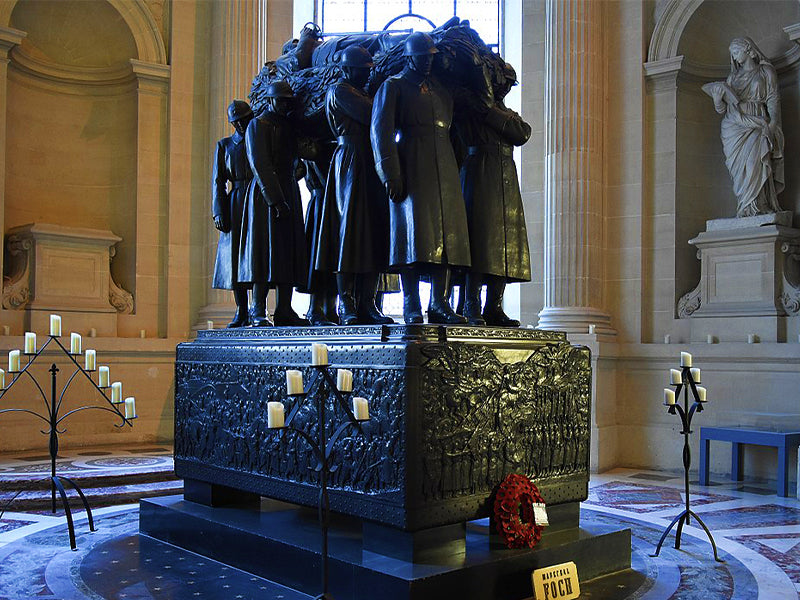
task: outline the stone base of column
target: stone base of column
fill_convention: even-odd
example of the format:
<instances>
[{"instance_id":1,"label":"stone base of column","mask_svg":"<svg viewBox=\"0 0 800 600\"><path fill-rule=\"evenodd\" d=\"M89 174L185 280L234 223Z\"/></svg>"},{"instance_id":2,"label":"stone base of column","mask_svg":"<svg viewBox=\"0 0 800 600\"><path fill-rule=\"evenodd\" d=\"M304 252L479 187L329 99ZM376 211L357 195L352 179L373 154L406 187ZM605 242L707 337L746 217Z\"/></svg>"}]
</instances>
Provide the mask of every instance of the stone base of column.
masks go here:
<instances>
[{"instance_id":1,"label":"stone base of column","mask_svg":"<svg viewBox=\"0 0 800 600\"><path fill-rule=\"evenodd\" d=\"M616 336L616 331L611 325L611 319L609 315L597 309L589 307L549 307L545 306L539 314L538 329L584 334L589 333L589 327L594 324L594 333L598 335L607 335Z\"/></svg>"},{"instance_id":2,"label":"stone base of column","mask_svg":"<svg viewBox=\"0 0 800 600\"><path fill-rule=\"evenodd\" d=\"M192 330L207 329L207 321L213 321L215 328L225 328L233 318L236 311L236 305L233 299L232 292L226 292L230 296L229 301L209 304L202 308L199 313L196 323Z\"/></svg>"}]
</instances>

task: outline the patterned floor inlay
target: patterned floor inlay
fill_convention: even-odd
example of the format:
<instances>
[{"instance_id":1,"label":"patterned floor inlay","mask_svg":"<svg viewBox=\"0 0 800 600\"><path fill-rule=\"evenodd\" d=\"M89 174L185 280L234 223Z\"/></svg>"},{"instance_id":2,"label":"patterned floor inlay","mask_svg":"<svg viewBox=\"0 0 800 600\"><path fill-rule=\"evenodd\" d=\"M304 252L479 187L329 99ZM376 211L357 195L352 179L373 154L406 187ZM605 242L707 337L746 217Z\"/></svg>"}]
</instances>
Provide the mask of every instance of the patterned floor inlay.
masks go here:
<instances>
[{"instance_id":1,"label":"patterned floor inlay","mask_svg":"<svg viewBox=\"0 0 800 600\"><path fill-rule=\"evenodd\" d=\"M593 600L735 600L800 598L800 501L737 491L738 482L716 485L712 493L707 487L691 486L692 504L712 530L724 563L714 562L711 546L704 532L693 525L685 527L680 551L674 548L674 532L667 538L658 557L651 556L662 532L683 505L683 478L669 474L621 469L592 477L589 500L583 506L580 517L583 528L626 527L632 530L632 570L582 584L581 598ZM66 526L62 515L6 513L0 523L0 600L98 600L192 600L199 598L218 600L311 600L305 596L250 574L138 535L138 507L132 505L95 510L97 532L89 533L84 513L76 513L77 552L69 552ZM82 455L79 463L94 469L109 460L108 455ZM104 469L128 460L123 453L115 453Z\"/></svg>"}]
</instances>

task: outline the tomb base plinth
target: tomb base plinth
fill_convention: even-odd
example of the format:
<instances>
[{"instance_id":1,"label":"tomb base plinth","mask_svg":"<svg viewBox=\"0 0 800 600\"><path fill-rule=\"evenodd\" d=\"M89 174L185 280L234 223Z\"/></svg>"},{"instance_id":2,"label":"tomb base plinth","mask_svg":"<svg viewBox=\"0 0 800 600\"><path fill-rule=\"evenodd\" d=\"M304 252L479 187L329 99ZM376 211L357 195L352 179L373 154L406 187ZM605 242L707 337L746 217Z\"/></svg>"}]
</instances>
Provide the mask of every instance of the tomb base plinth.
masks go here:
<instances>
[{"instance_id":1,"label":"tomb base plinth","mask_svg":"<svg viewBox=\"0 0 800 600\"><path fill-rule=\"evenodd\" d=\"M369 550L369 537L380 533L362 525L361 519L337 514L332 520L329 535L330 591L333 597L355 600L438 600L454 598L461 600L520 600L532 597L531 573L534 569L570 561L576 562L579 577L583 581L631 567L631 530L585 530L569 520L547 531L534 549L510 550L499 546L489 531L488 518L463 524L461 544L449 539L437 547L430 545L424 556L417 556L415 562ZM184 500L180 495L142 500L140 506L140 533L175 545L313 596L320 592L320 534L316 511L272 500L263 500L259 508L225 507L214 508ZM562 513L577 515L577 504L560 506ZM444 533L438 529L431 534L432 538ZM562 521L554 512L550 521Z\"/></svg>"}]
</instances>

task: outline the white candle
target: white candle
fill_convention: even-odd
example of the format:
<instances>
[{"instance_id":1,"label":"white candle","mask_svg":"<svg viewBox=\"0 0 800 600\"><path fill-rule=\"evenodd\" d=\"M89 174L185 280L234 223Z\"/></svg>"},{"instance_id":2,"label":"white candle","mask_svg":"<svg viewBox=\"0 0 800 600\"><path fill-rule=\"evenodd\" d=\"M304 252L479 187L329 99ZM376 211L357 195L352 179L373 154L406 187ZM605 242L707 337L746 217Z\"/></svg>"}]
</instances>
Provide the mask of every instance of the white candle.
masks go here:
<instances>
[{"instance_id":1,"label":"white candle","mask_svg":"<svg viewBox=\"0 0 800 600\"><path fill-rule=\"evenodd\" d=\"M97 332L96 328L91 328L89 332L89 337L94 338L97 336Z\"/></svg>"},{"instance_id":2,"label":"white candle","mask_svg":"<svg viewBox=\"0 0 800 600\"><path fill-rule=\"evenodd\" d=\"M146 338L146 331L145 329L141 329L139 333L139 337L143 339Z\"/></svg>"},{"instance_id":3,"label":"white candle","mask_svg":"<svg viewBox=\"0 0 800 600\"><path fill-rule=\"evenodd\" d=\"M36 354L36 334L32 332L26 332L24 335L24 354Z\"/></svg>"},{"instance_id":4,"label":"white candle","mask_svg":"<svg viewBox=\"0 0 800 600\"><path fill-rule=\"evenodd\" d=\"M125 419L131 419L136 418L135 401L135 397L129 397L124 400Z\"/></svg>"},{"instance_id":5,"label":"white candle","mask_svg":"<svg viewBox=\"0 0 800 600\"><path fill-rule=\"evenodd\" d=\"M96 350L92 349L87 349L85 353L85 371L94 371L96 367Z\"/></svg>"},{"instance_id":6,"label":"white candle","mask_svg":"<svg viewBox=\"0 0 800 600\"><path fill-rule=\"evenodd\" d=\"M10 350L9 353L9 372L20 372L20 350Z\"/></svg>"},{"instance_id":7,"label":"white candle","mask_svg":"<svg viewBox=\"0 0 800 600\"><path fill-rule=\"evenodd\" d=\"M353 412L356 420L360 421L364 421L369 420L369 411L368 402L366 398L360 397L353 397Z\"/></svg>"},{"instance_id":8,"label":"white candle","mask_svg":"<svg viewBox=\"0 0 800 600\"><path fill-rule=\"evenodd\" d=\"M98 387L103 388L109 387L110 375L110 370L108 366L100 366L98 372Z\"/></svg>"},{"instance_id":9,"label":"white candle","mask_svg":"<svg viewBox=\"0 0 800 600\"><path fill-rule=\"evenodd\" d=\"M81 335L73 332L70 338L70 354L77 355L81 354Z\"/></svg>"},{"instance_id":10,"label":"white candle","mask_svg":"<svg viewBox=\"0 0 800 600\"><path fill-rule=\"evenodd\" d=\"M111 401L113 403L122 403L122 382L116 381L111 384L111 392L112 390Z\"/></svg>"},{"instance_id":11,"label":"white candle","mask_svg":"<svg viewBox=\"0 0 800 600\"><path fill-rule=\"evenodd\" d=\"M687 352L681 352L680 357L680 367L692 367L692 355Z\"/></svg>"},{"instance_id":12,"label":"white candle","mask_svg":"<svg viewBox=\"0 0 800 600\"><path fill-rule=\"evenodd\" d=\"M0 369L0 389L5 389L5 371L2 369Z\"/></svg>"},{"instance_id":13,"label":"white candle","mask_svg":"<svg viewBox=\"0 0 800 600\"><path fill-rule=\"evenodd\" d=\"M591 334L595 334L596 330L596 325L594 324L590 324L588 327L588 333Z\"/></svg>"},{"instance_id":14,"label":"white candle","mask_svg":"<svg viewBox=\"0 0 800 600\"><path fill-rule=\"evenodd\" d=\"M698 396L698 398L697 398L699 402L706 402L707 400L707 392L706 388L701 386L697 386L696 388Z\"/></svg>"},{"instance_id":15,"label":"white candle","mask_svg":"<svg viewBox=\"0 0 800 600\"><path fill-rule=\"evenodd\" d=\"M670 383L674 384L678 384L682 383L682 372L677 369L670 369Z\"/></svg>"},{"instance_id":16,"label":"white candle","mask_svg":"<svg viewBox=\"0 0 800 600\"><path fill-rule=\"evenodd\" d=\"M328 365L328 348L326 344L318 343L312 343L311 347L312 353L312 365L317 366L324 366Z\"/></svg>"},{"instance_id":17,"label":"white candle","mask_svg":"<svg viewBox=\"0 0 800 600\"><path fill-rule=\"evenodd\" d=\"M701 381L701 373L699 368L691 368L690 371L691 376L692 380L696 383L700 383Z\"/></svg>"},{"instance_id":18,"label":"white candle","mask_svg":"<svg viewBox=\"0 0 800 600\"><path fill-rule=\"evenodd\" d=\"M713 335L709 334L707 336L707 342L708 344L712 344L714 343L714 339Z\"/></svg>"},{"instance_id":19,"label":"white candle","mask_svg":"<svg viewBox=\"0 0 800 600\"><path fill-rule=\"evenodd\" d=\"M748 338L747 340L749 344L753 344L756 343L756 335L751 333L752 334L748 334Z\"/></svg>"},{"instance_id":20,"label":"white candle","mask_svg":"<svg viewBox=\"0 0 800 600\"><path fill-rule=\"evenodd\" d=\"M268 428L280 428L284 427L284 405L280 402L268 402Z\"/></svg>"},{"instance_id":21,"label":"white candle","mask_svg":"<svg viewBox=\"0 0 800 600\"><path fill-rule=\"evenodd\" d=\"M287 393L290 395L303 393L304 390L302 372L298 370L286 370Z\"/></svg>"},{"instance_id":22,"label":"white candle","mask_svg":"<svg viewBox=\"0 0 800 600\"><path fill-rule=\"evenodd\" d=\"M207 329L211 330L214 329L214 322L211 320L207 320Z\"/></svg>"},{"instance_id":23,"label":"white candle","mask_svg":"<svg viewBox=\"0 0 800 600\"><path fill-rule=\"evenodd\" d=\"M59 315L51 314L50 317L50 336L56 337L60 337L62 332L61 323L61 318Z\"/></svg>"},{"instance_id":24,"label":"white candle","mask_svg":"<svg viewBox=\"0 0 800 600\"><path fill-rule=\"evenodd\" d=\"M664 337L664 344L670 344L671 342L671 338L670 334L666 334Z\"/></svg>"},{"instance_id":25,"label":"white candle","mask_svg":"<svg viewBox=\"0 0 800 600\"><path fill-rule=\"evenodd\" d=\"M664 392L664 405L673 405L676 403L675 394L674 390L665 387Z\"/></svg>"},{"instance_id":26,"label":"white candle","mask_svg":"<svg viewBox=\"0 0 800 600\"><path fill-rule=\"evenodd\" d=\"M352 392L353 386L353 375L352 371L345 369L337 369L337 387L340 391L345 392Z\"/></svg>"}]
</instances>

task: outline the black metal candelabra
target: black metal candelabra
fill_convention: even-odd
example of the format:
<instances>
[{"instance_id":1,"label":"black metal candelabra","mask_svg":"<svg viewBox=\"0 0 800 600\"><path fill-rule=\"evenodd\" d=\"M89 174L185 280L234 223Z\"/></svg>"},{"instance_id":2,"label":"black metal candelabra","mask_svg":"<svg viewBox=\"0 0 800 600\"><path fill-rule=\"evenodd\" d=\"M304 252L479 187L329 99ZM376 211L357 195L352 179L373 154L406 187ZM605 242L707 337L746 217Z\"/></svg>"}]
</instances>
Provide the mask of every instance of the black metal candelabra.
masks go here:
<instances>
[{"instance_id":1,"label":"black metal candelabra","mask_svg":"<svg viewBox=\"0 0 800 600\"><path fill-rule=\"evenodd\" d=\"M66 349L57 336L50 335L47 341L35 352L21 354L27 357L27 364L16 371L11 371L12 381L0 391L0 401L23 375L29 378L38 390L44 402L46 410L45 415L30 409L16 408L0 409L0 414L17 412L30 414L44 421L49 427L41 432L49 436L50 472L50 483L52 512L56 513L56 492L60 495L68 526L71 550L77 549L72 513L63 483L65 482L74 488L78 494L86 511L90 531L96 531L90 506L81 488L74 480L56 473L56 461L59 448L59 435L65 433L66 429L60 428L61 423L70 416L78 412L93 409L108 411L118 416L122 421L114 427L120 428L126 425L132 426L131 421L137 417L126 417L117 407L125 402L121 397L119 402L113 402L106 394L107 386L102 387L92 379L90 373L97 370L96 366L90 370L80 366L75 357L81 355L72 353ZM51 386L49 397L30 370L33 364L51 343L55 343L69 358L76 368L59 393L57 375L61 371L54 362L49 369ZM63 401L70 386L79 374L83 374L96 390L100 392L110 406L96 405L84 405L60 415Z\"/></svg>"},{"instance_id":2,"label":"black metal candelabra","mask_svg":"<svg viewBox=\"0 0 800 600\"><path fill-rule=\"evenodd\" d=\"M663 533L657 545L654 557L659 555L662 545L670 531L677 524L675 543L675 548L680 549L681 538L684 524L690 524L690 517L693 517L706 533L712 546L715 560L719 562L724 562L718 555L716 544L709 529L702 520L690 507L689 471L691 463L691 454L689 440L691 423L695 412L700 412L704 409L705 399L701 401L697 386L692 376L690 366L681 366L681 383L672 383L675 387L674 393L676 402L667 405L669 414L678 414L681 420L682 428L680 435L684 436L683 456L685 495L685 508L679 515L675 517ZM689 407L689 393L690 389L693 397L693 404ZM680 403L681 392L683 392L683 407Z\"/></svg>"},{"instance_id":3,"label":"black metal candelabra","mask_svg":"<svg viewBox=\"0 0 800 600\"><path fill-rule=\"evenodd\" d=\"M352 391L340 391L326 365L311 365L317 371L314 377L307 388L312 391L318 381L316 393L313 397L316 402L317 416L317 440L301 428L293 426L294 419L310 392L293 393L288 396L299 400L291 407L283 427L272 428L282 432L292 431L301 436L309 445L317 459L317 463L314 469L317 473L320 491L318 505L318 511L321 533L322 571L321 575L322 591L314 600L334 600L328 591L329 577L328 536L330 509L328 493L328 482L330 475L336 472L338 465L331 465L331 457L335 445L345 431L352 427L362 434L361 422L355 416L347 404L346 398L350 396ZM334 393L335 402L344 412L347 420L336 428L329 437L327 432L326 403L330 392Z\"/></svg>"}]
</instances>

